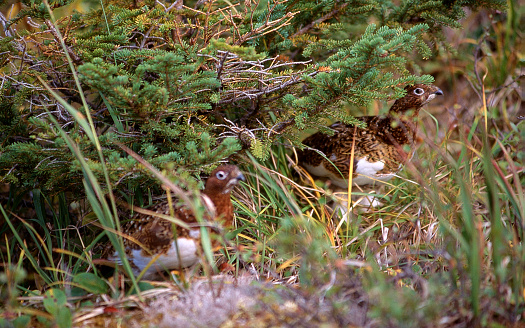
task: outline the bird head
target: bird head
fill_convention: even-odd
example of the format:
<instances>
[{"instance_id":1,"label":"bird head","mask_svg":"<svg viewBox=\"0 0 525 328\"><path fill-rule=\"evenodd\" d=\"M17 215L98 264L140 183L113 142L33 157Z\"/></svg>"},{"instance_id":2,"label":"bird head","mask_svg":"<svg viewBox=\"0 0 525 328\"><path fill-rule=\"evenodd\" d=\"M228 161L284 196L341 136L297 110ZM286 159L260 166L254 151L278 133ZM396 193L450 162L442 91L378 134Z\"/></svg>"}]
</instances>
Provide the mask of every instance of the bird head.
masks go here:
<instances>
[{"instance_id":1,"label":"bird head","mask_svg":"<svg viewBox=\"0 0 525 328\"><path fill-rule=\"evenodd\" d=\"M233 165L221 165L214 170L210 175L206 182L204 193L208 195L217 194L229 194L236 185L241 181L245 181L245 178L237 166Z\"/></svg>"},{"instance_id":2,"label":"bird head","mask_svg":"<svg viewBox=\"0 0 525 328\"><path fill-rule=\"evenodd\" d=\"M410 110L414 111L414 114L417 115L418 110L432 100L438 95L443 95L442 90L437 87L433 85L416 84L414 85L410 85L404 88L407 92L405 96L396 100L392 106L390 110L391 113L404 113Z\"/></svg>"}]
</instances>

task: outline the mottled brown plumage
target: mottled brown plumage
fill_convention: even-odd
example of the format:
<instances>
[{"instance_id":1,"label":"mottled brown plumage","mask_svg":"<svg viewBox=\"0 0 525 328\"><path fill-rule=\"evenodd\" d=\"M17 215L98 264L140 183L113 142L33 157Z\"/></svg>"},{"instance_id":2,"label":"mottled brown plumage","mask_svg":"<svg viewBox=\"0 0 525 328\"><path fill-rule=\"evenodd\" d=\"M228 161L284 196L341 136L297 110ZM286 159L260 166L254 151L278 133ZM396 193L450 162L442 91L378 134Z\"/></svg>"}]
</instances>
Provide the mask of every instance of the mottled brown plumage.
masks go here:
<instances>
[{"instance_id":1,"label":"mottled brown plumage","mask_svg":"<svg viewBox=\"0 0 525 328\"><path fill-rule=\"evenodd\" d=\"M406 145L413 146L415 136L417 129L417 117L420 109L437 95L443 94L440 89L432 85L417 84L406 88L407 93L403 98L397 99L386 116L368 116L358 117L359 120L366 123L366 128L360 128L338 122L329 127L336 132L332 136L319 132L305 139L303 143L309 147L322 152L330 161L312 149L307 149L299 152L299 163L315 176L330 178L335 185L344 188L348 187L348 180L352 147L354 143L353 183L357 185L371 184L378 180L387 181L399 170L413 154L413 147L407 153L402 147Z\"/></svg>"},{"instance_id":2,"label":"mottled brown plumage","mask_svg":"<svg viewBox=\"0 0 525 328\"><path fill-rule=\"evenodd\" d=\"M136 275L144 269L152 259L156 259L156 263L146 270L144 277L149 278L166 269L179 269L193 265L198 261L198 250L200 243L200 234L199 225L194 214L188 206L182 206L173 208L175 217L189 225L190 229L184 228L165 219L146 214L138 213L129 221L122 226L122 233L129 237L124 239L124 245L128 259ZM216 217L207 219L211 221L218 219L227 227L233 225L233 207L230 197L230 193L240 180L244 181L244 177L238 168L233 165L223 165L214 170L206 182L206 186L202 194L202 201L214 208ZM170 207L167 201L155 205L150 211L163 215L170 216ZM105 257L120 264L121 260L112 245L108 245L104 253ZM175 234L172 228L176 228Z\"/></svg>"}]
</instances>

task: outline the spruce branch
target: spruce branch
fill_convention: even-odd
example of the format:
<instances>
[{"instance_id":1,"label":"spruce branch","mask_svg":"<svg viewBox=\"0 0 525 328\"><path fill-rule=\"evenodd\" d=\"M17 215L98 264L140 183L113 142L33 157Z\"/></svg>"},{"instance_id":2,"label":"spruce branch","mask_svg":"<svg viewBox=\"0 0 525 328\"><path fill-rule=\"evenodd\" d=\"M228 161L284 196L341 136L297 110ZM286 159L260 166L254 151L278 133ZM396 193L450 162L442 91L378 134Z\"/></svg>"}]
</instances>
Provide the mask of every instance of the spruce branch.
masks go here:
<instances>
[{"instance_id":1,"label":"spruce branch","mask_svg":"<svg viewBox=\"0 0 525 328\"><path fill-rule=\"evenodd\" d=\"M305 26L292 35L292 39L300 35L304 34L308 32L313 28L326 21L341 13L349 4L350 3L344 3L339 7L334 8L334 9L330 12L318 19Z\"/></svg>"},{"instance_id":2,"label":"spruce branch","mask_svg":"<svg viewBox=\"0 0 525 328\"><path fill-rule=\"evenodd\" d=\"M114 150L117 142L138 150L139 154L162 170L170 166L197 173L239 151L238 142L262 160L281 136L298 144L297 131L309 128L322 128L326 118L352 122L352 118L339 109L342 102L362 106L374 99L391 99L399 96L405 84L430 82L430 76L415 76L409 71L415 51L428 59L433 53L427 45L440 37L439 30L444 26L453 26L465 14L464 7L494 7L506 1L454 1L447 4L429 0L419 1L328 1L261 0L197 1L189 7L181 0L167 2L155 0L151 9L120 1L88 13L76 13L53 24L49 14L41 12L37 2L24 2L22 11L12 21L0 14L0 23L4 31L0 39L0 107L10 113L0 134L2 153L0 157L0 178L10 175L8 179L72 190L79 186L80 169L50 122L53 117L70 137L78 143L95 172L102 174L102 164L96 148L88 145L86 136L63 105L56 101L38 82L39 77L68 103L93 118L93 134L98 136L111 180L135 189L152 182L150 177L119 148ZM31 28L23 32L15 23L26 21ZM77 70L80 77L79 83L73 79Z\"/></svg>"}]
</instances>

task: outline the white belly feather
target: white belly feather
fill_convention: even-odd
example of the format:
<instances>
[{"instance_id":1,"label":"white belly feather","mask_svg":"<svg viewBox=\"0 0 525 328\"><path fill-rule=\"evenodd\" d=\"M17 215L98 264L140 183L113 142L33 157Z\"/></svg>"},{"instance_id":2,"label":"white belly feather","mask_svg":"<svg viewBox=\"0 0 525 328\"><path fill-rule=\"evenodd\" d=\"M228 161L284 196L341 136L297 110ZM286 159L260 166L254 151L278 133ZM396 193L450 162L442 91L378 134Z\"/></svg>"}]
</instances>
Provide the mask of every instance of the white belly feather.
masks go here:
<instances>
[{"instance_id":1,"label":"white belly feather","mask_svg":"<svg viewBox=\"0 0 525 328\"><path fill-rule=\"evenodd\" d=\"M155 262L149 267L143 276L145 278L151 277L158 273L167 270L179 269L189 267L197 263L199 259L197 251L197 245L195 239L183 238L178 238L176 242L172 242L171 246L167 252L159 256ZM146 255L142 249L131 250L131 255L129 259L135 266L132 270L137 277L156 255ZM113 258L120 265L122 262L115 251Z\"/></svg>"},{"instance_id":2,"label":"white belly feather","mask_svg":"<svg viewBox=\"0 0 525 328\"><path fill-rule=\"evenodd\" d=\"M356 172L357 176L353 180L353 184L357 185L361 185L372 184L378 180L381 181L387 181L391 179L395 174L377 174L377 172L383 170L385 165L383 161L379 161L372 163L367 161L366 157L358 161L356 167Z\"/></svg>"},{"instance_id":3,"label":"white belly feather","mask_svg":"<svg viewBox=\"0 0 525 328\"><path fill-rule=\"evenodd\" d=\"M377 181L389 181L395 174L376 174L384 168L385 164L381 161L374 162L372 163L367 161L366 157L361 159L357 163L355 173L357 175L352 182L355 185L363 185L372 184ZM337 175L325 168L324 163L319 164L321 165L315 166L304 164L305 167L310 174L321 177L328 177L336 186L343 188L348 188L348 181L338 174ZM340 172L344 175L348 175L348 172Z\"/></svg>"}]
</instances>

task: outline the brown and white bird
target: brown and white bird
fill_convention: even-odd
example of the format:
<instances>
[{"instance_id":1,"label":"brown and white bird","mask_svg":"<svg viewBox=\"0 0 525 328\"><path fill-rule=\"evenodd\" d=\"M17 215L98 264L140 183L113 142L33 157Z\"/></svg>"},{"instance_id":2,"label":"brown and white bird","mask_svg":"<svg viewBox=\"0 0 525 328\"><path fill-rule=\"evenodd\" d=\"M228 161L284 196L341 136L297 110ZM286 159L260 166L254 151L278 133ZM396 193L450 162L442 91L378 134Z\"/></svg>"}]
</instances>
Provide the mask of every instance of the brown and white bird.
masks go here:
<instances>
[{"instance_id":1,"label":"brown and white bird","mask_svg":"<svg viewBox=\"0 0 525 328\"><path fill-rule=\"evenodd\" d=\"M308 149L299 152L299 162L311 175L329 178L336 186L347 189L352 148L354 146L354 154L352 184L361 185L373 184L377 181L386 181L392 178L412 156L414 151L413 146L417 128L416 120L420 109L438 95L444 95L438 87L431 85L416 84L405 88L407 92L404 97L397 99L386 116L365 116L356 118L366 123L365 129L337 122L329 127L336 132L332 136L319 132L314 134L304 140L303 144L314 149ZM407 145L411 147L407 152L403 147ZM323 153L327 159L314 150L315 149Z\"/></svg>"},{"instance_id":2,"label":"brown and white bird","mask_svg":"<svg viewBox=\"0 0 525 328\"><path fill-rule=\"evenodd\" d=\"M143 278L151 278L166 270L182 269L196 264L199 260L200 234L200 228L195 215L188 206L181 206L173 209L176 218L190 225L190 229L186 229L175 224L168 220L150 215L138 213L129 221L122 226L122 232L126 237L123 241L126 254L135 275L138 276L154 258L154 262L145 272ZM231 226L233 222L233 206L230 198L230 194L234 187L241 181L246 180L236 165L222 165L215 169L207 180L202 196L203 203L214 206L216 217L206 219L211 221L216 220L222 221L225 227ZM122 264L120 257L111 244L105 249L103 257L118 264ZM152 211L162 215L170 216L170 207L167 202L162 202L153 207ZM177 231L172 231L174 226Z\"/></svg>"}]
</instances>

